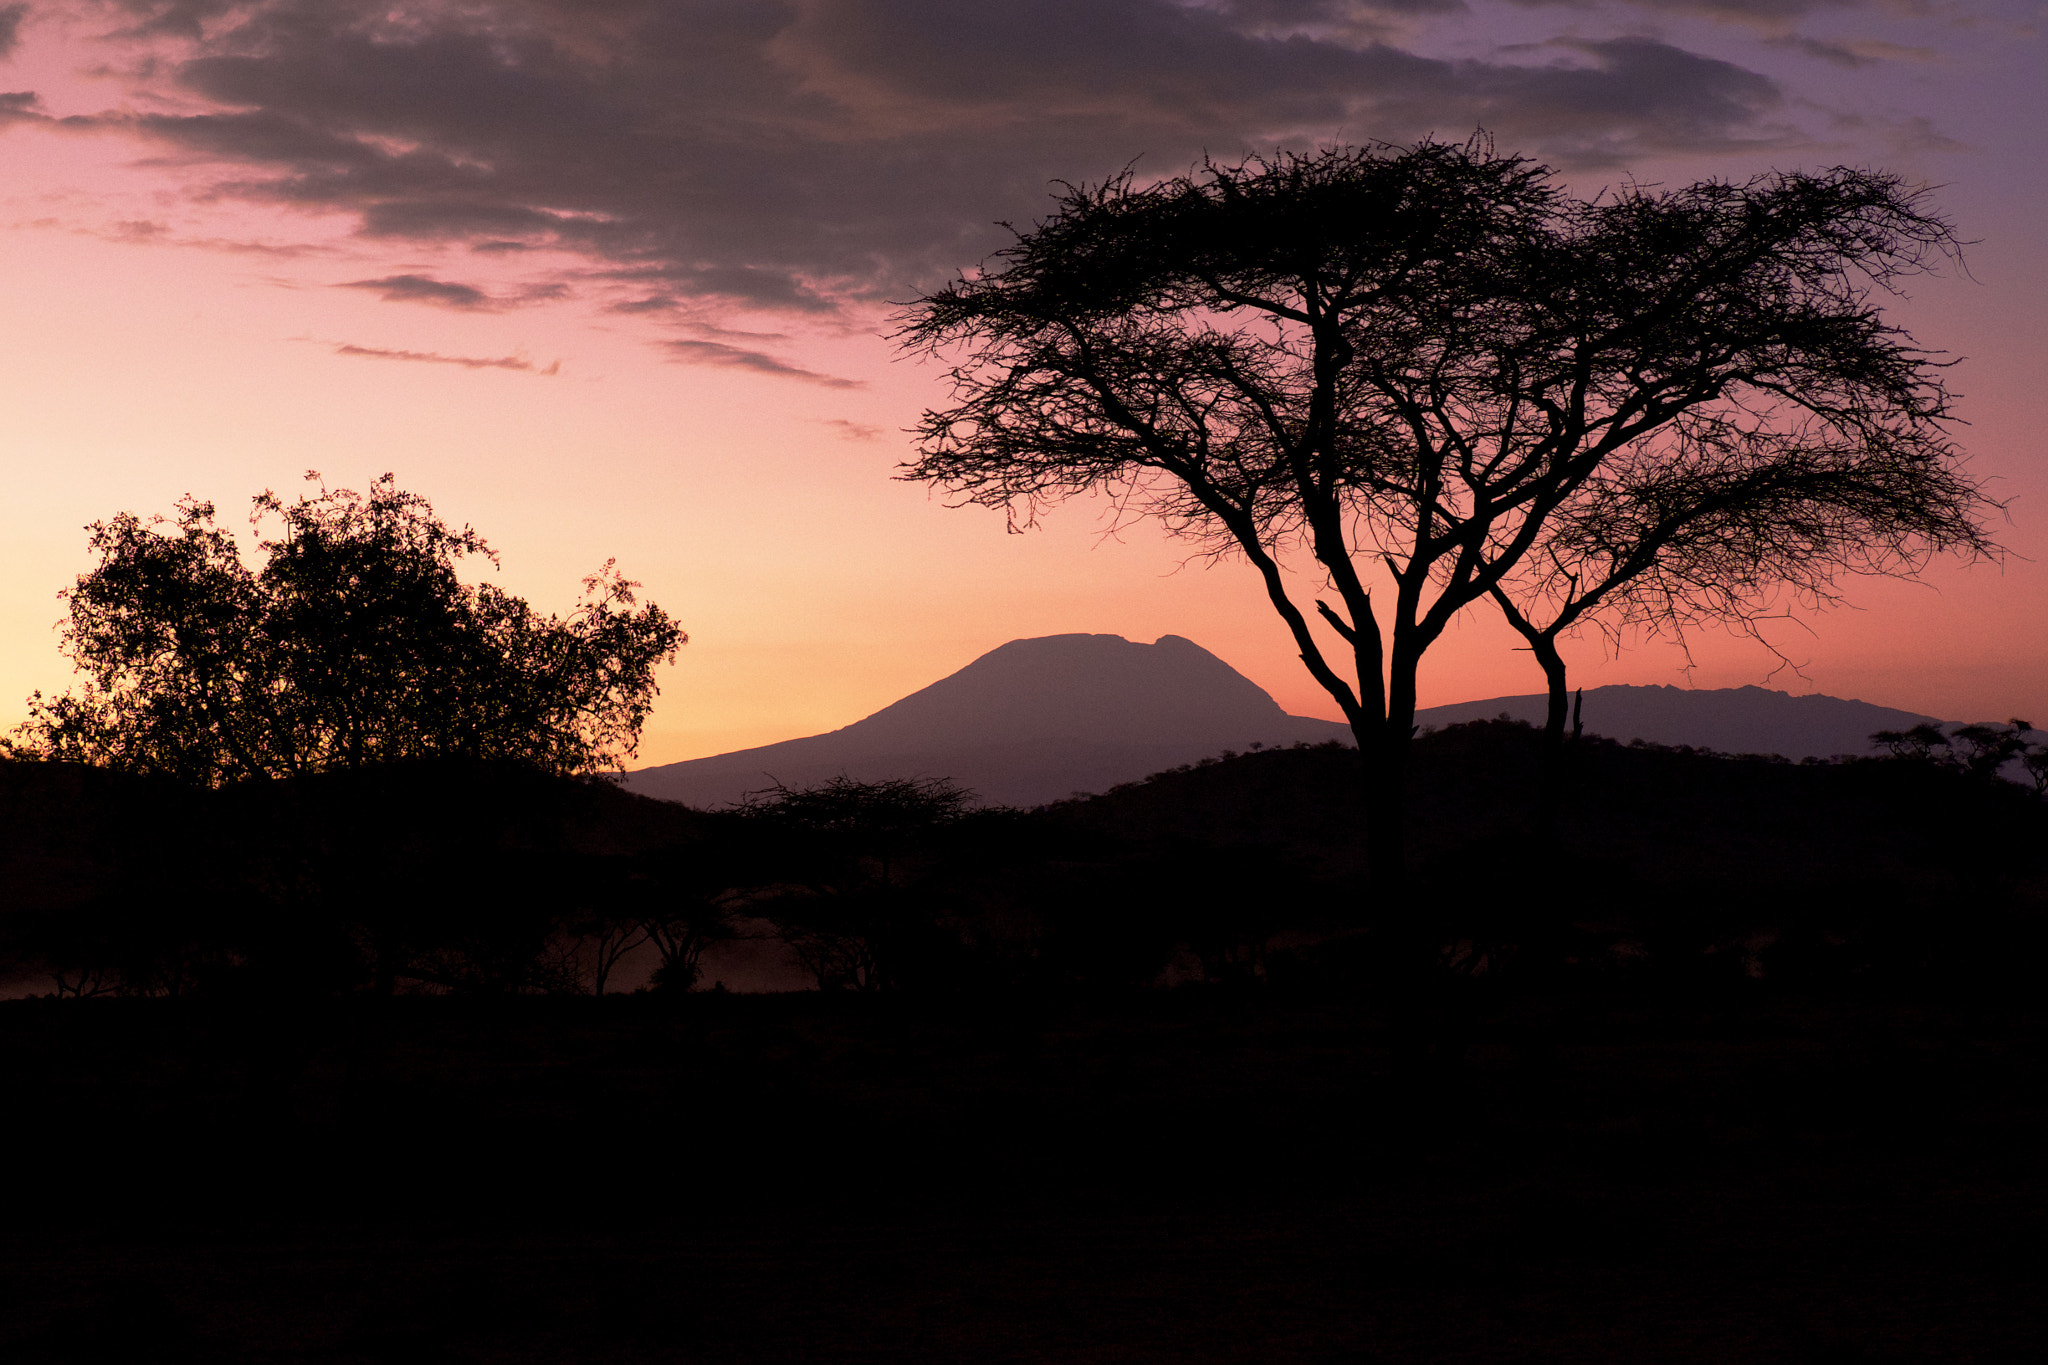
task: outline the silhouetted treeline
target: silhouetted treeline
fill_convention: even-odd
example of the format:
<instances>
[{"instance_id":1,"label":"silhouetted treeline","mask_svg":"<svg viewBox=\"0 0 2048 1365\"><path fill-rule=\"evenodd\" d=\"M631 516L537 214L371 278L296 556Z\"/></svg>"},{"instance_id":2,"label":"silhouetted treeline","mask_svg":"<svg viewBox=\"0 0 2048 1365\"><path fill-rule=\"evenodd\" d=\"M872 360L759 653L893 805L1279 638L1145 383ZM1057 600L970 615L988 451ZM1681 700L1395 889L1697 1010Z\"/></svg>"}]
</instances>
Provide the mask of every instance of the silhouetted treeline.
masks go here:
<instances>
[{"instance_id":1,"label":"silhouetted treeline","mask_svg":"<svg viewBox=\"0 0 2048 1365\"><path fill-rule=\"evenodd\" d=\"M854 783L769 792L741 811L702 812L508 764L422 762L200 791L63 764L0 764L8 901L0 932L13 988L71 994L604 993L628 958L655 989L702 986L704 955L735 936L777 939L803 978L825 990L1066 996L1198 982L1312 991L1373 989L1401 943L1425 942L1445 979L1496 988L1589 985L1732 991L1770 985L1928 989L2033 979L2048 900L2048 804L1985 768L1906 757L1811 765L1588 740L1571 745L1555 811L1531 809L1542 751L1527 726L1487 721L1422 737L1410 795L1419 878L1395 904L1376 901L1365 873L1355 755L1334 746L1237 754L1038 811L976 810L947 782Z\"/></svg>"},{"instance_id":2,"label":"silhouetted treeline","mask_svg":"<svg viewBox=\"0 0 2048 1365\"><path fill-rule=\"evenodd\" d=\"M1355 754L1329 747L1238 754L1038 812L967 810L946 783L832 784L710 814L502 766L425 765L200 791L55 764L0 764L0 861L14 988L179 998L33 999L0 1004L0 1067L23 1111L0 1283L8 1359L959 1360L1000 1339L1061 1359L1327 1360L1373 1346L1389 1360L1664 1359L1681 1330L1695 1360L1880 1358L2021 1359L2038 1339L2039 1149L2048 1136L2039 987L2048 803L1985 772L1916 758L1805 765L1586 741L1568 746L1555 819L1530 808L1541 735L1488 722L1421 737L1412 797L1420 872L1398 904L1373 900L1358 846ZM725 996L700 989L726 935L771 935L824 990ZM1437 996L1404 1014L1397 946L1435 945ZM653 991L588 998L636 939Z\"/></svg>"},{"instance_id":3,"label":"silhouetted treeline","mask_svg":"<svg viewBox=\"0 0 2048 1365\"><path fill-rule=\"evenodd\" d=\"M0 930L15 981L38 973L57 993L175 995L229 991L570 991L592 988L604 969L602 946L625 922L672 920L707 866L716 818L627 794L606 783L558 777L511 763L420 762L199 790L70 764L21 762L0 765L10 899Z\"/></svg>"}]
</instances>

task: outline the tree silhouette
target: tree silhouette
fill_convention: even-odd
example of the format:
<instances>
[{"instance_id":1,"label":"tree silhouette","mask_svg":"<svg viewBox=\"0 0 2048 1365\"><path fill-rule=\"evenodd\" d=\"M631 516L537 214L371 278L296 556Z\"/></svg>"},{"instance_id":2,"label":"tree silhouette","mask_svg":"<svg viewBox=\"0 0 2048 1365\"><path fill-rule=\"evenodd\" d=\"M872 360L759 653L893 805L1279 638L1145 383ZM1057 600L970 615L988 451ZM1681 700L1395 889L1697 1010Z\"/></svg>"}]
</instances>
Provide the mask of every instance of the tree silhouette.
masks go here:
<instances>
[{"instance_id":1,"label":"tree silhouette","mask_svg":"<svg viewBox=\"0 0 2048 1365\"><path fill-rule=\"evenodd\" d=\"M1890 758L1958 771L1983 782L2001 777L2008 765L2017 761L2038 792L2048 795L2048 744L2031 743L2029 737L2037 731L2024 719L2012 718L2003 726L1978 723L1966 724L1949 731L1934 723L1923 723L1904 730L1879 730L1870 736L1873 745L1886 749Z\"/></svg>"},{"instance_id":2,"label":"tree silhouette","mask_svg":"<svg viewBox=\"0 0 2048 1365\"><path fill-rule=\"evenodd\" d=\"M1987 556L1994 550L1977 519L1988 503L1945 454L1914 449L1927 432L1902 441L1758 433L1715 421L1690 424L1635 465L1589 481L1589 493L1556 514L1526 569L1489 590L1505 618L1527 643L1545 675L1547 692L1546 743L1552 753L1565 736L1569 688L1558 637L1590 622L1616 633L1630 627L1665 631L1682 639L1689 626L1706 621L1735 623L1757 635L1756 622L1788 591L1811 605L1838 602L1843 574L1911 576L1940 550Z\"/></svg>"},{"instance_id":3,"label":"tree silhouette","mask_svg":"<svg viewBox=\"0 0 2048 1365\"><path fill-rule=\"evenodd\" d=\"M689 991L700 979L702 957L710 947L737 937L733 921L736 903L744 899L746 882L757 870L757 852L728 830L717 851L696 849L647 860L620 893L612 911L635 925L643 943L652 947L658 961L650 983L660 990Z\"/></svg>"},{"instance_id":4,"label":"tree silhouette","mask_svg":"<svg viewBox=\"0 0 2048 1365\"><path fill-rule=\"evenodd\" d=\"M398 489L387 473L363 496L343 488L287 503L267 492L255 499L251 523L282 522L279 536L258 542L266 562L255 572L244 565L233 535L215 524L213 504L186 498L171 523L126 513L88 528L99 565L68 590L63 648L88 677L80 690L55 699L33 696L21 746L29 752L210 785L420 758L513 759L556 774L587 773L615 765L632 752L656 691L652 673L688 638L654 603L636 608L634 589L610 563L585 581L582 603L566 618L537 615L525 601L489 584L464 585L456 569L463 557L496 558L475 531L444 526L425 499Z\"/></svg>"},{"instance_id":5,"label":"tree silhouette","mask_svg":"<svg viewBox=\"0 0 2048 1365\"><path fill-rule=\"evenodd\" d=\"M933 833L960 820L973 794L945 779L888 779L861 783L842 774L812 788L791 788L779 783L749 797L745 811L783 836L779 872L784 884L764 902L786 943L822 989L890 990L904 986L912 962L932 945L932 921L913 881Z\"/></svg>"},{"instance_id":6,"label":"tree silhouette","mask_svg":"<svg viewBox=\"0 0 2048 1365\"><path fill-rule=\"evenodd\" d=\"M924 414L919 455L903 472L1029 525L1048 505L1091 490L1257 570L1305 665L1350 721L1366 771L1368 851L1381 891L1397 893L1404 878L1403 795L1421 658L1461 611L1483 601L1581 600L1592 584L1569 575L1607 555L1605 536L1657 551L1627 580L1644 610L1713 604L1686 576L1705 565L1718 589L1741 601L1747 580L1652 520L1662 491L1685 486L1683 529L1761 521L1766 571L1803 542L1793 514L1820 505L1836 519L1817 534L1835 550L1869 512L1827 480L1915 486L1933 515L1897 508L1903 532L1972 545L1971 515L1984 504L1943 433L1949 400L1936 365L1870 303L1870 290L1932 266L1955 247L1954 232L1894 175L1847 169L1573 199L1540 166L1476 139L1464 145L1373 146L1217 165L1148 185L1128 173L1096 187L1066 187L1054 212L981 270L911 304L899 336L908 348L951 357L952 405ZM1312 603L1288 570L1304 557L1336 600ZM1769 477L1811 470L1804 495ZM1342 642L1326 649L1317 616Z\"/></svg>"}]
</instances>

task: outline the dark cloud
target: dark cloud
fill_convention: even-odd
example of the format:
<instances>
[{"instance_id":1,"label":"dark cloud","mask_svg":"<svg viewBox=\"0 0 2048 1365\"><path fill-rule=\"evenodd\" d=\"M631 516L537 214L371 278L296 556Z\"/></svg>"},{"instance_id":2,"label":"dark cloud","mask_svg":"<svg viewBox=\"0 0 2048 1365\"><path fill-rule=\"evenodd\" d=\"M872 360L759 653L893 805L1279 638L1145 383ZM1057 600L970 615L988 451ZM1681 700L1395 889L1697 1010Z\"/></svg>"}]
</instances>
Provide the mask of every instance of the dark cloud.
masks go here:
<instances>
[{"instance_id":1,"label":"dark cloud","mask_svg":"<svg viewBox=\"0 0 2048 1365\"><path fill-rule=\"evenodd\" d=\"M347 282L336 287L376 292L386 302L419 302L466 311L492 310L500 305L488 293L473 286L436 280L421 275L404 274L377 279L369 279Z\"/></svg>"},{"instance_id":2,"label":"dark cloud","mask_svg":"<svg viewBox=\"0 0 2048 1365\"><path fill-rule=\"evenodd\" d=\"M401 361L453 365L469 369L500 369L533 373L542 376L553 376L559 372L560 361L553 362L543 369L537 369L530 360L517 356L485 358L443 355L436 353L366 347L344 343L335 348L335 355Z\"/></svg>"},{"instance_id":3,"label":"dark cloud","mask_svg":"<svg viewBox=\"0 0 2048 1365\"><path fill-rule=\"evenodd\" d=\"M108 114L92 124L130 131L189 161L206 194L354 215L366 237L504 252L545 246L584 255L613 308L661 313L660 299L822 315L848 303L910 297L1003 244L994 220L1028 221L1044 211L1048 181L1100 178L1138 159L1141 172L1174 172L1199 159L1329 141L1494 131L1502 144L1569 166L1605 166L1646 155L1774 145L1782 94L1765 76L1644 38L1552 46L1529 58L1452 60L1422 55L1393 41L1404 16L1462 6L1459 0L1013 0L1000 4L943 0L414 0L116 0L124 28L146 40L181 100L203 102L203 113ZM516 302L418 276L357 283L393 297L475 309ZM763 352L687 349L678 355L788 374Z\"/></svg>"},{"instance_id":4,"label":"dark cloud","mask_svg":"<svg viewBox=\"0 0 2048 1365\"><path fill-rule=\"evenodd\" d=\"M34 91L0 92L0 128L15 122L46 122L48 117L39 111L40 98Z\"/></svg>"},{"instance_id":5,"label":"dark cloud","mask_svg":"<svg viewBox=\"0 0 2048 1365\"><path fill-rule=\"evenodd\" d=\"M833 419L818 419L819 424L832 429L838 433L842 439L866 442L877 439L884 434L883 429L876 426L855 422L848 419L835 418Z\"/></svg>"},{"instance_id":6,"label":"dark cloud","mask_svg":"<svg viewBox=\"0 0 2048 1365\"><path fill-rule=\"evenodd\" d=\"M1519 127L1535 132L1540 141L1579 166L1621 165L1643 154L1680 150L1721 151L1767 146L1778 138L1763 120L1784 103L1780 89L1768 78L1735 65L1642 37L1554 44L1555 49L1579 54L1583 62L1557 62L1504 77L1496 70L1474 84L1489 88L1480 102L1481 125Z\"/></svg>"},{"instance_id":7,"label":"dark cloud","mask_svg":"<svg viewBox=\"0 0 2048 1365\"><path fill-rule=\"evenodd\" d=\"M743 369L770 376L795 379L831 388L847 389L863 387L862 382L815 372L779 359L765 353L714 341L697 339L674 339L663 344L678 359L691 363Z\"/></svg>"},{"instance_id":8,"label":"dark cloud","mask_svg":"<svg viewBox=\"0 0 2048 1365\"><path fill-rule=\"evenodd\" d=\"M0 5L0 58L10 57L20 40L20 27L28 12L27 3Z\"/></svg>"}]
</instances>

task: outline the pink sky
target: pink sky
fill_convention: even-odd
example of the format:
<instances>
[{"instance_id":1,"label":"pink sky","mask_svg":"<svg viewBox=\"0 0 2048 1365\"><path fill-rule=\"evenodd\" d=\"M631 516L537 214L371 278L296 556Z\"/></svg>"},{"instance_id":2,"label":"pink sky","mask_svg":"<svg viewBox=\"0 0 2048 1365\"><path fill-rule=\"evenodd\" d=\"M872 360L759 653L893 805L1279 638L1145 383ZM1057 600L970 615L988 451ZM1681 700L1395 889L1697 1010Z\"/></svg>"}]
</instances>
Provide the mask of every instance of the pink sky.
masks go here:
<instances>
[{"instance_id":1,"label":"pink sky","mask_svg":"<svg viewBox=\"0 0 2048 1365\"><path fill-rule=\"evenodd\" d=\"M847 724L1011 638L1072 631L1194 638L1302 713L1334 718L1241 565L1202 566L1147 524L1110 534L1099 507L1071 505L1028 536L891 479L919 411L944 399L939 374L893 350L886 303L934 287L1004 242L991 222L1043 212L1047 181L1184 169L1196 156L1491 128L1502 146L1545 158L1583 192L1629 176L1668 182L1842 163L1887 166L1932 183L1971 246L1969 276L1923 280L1895 314L1928 346L1954 354L1973 470L2012 505L2003 565L1939 565L1919 584L1856 584L1848 608L1774 627L1797 676L1752 642L1708 633L1684 656L1659 641L1571 650L1575 681L1769 686L1852 697L1958 719L2048 715L2048 462L2042 461L2045 173L2039 148L2036 5L1782 2L1366 5L1337 0L1050 0L1001 6L844 0L721 8L634 0L376 6L337 0L139 0L1 7L0 110L0 231L9 266L0 314L8 498L0 508L0 725L20 720L26 693L70 684L56 647L57 591L87 566L83 525L121 510L164 511L189 491L237 518L255 492L292 489L308 468L355 487L387 470L501 551L500 581L545 609L566 609L582 576L612 556L692 633L642 743L641 761L665 763ZM1439 645L1424 669L1424 704L1536 691L1541 677L1500 628L1475 618Z\"/></svg>"}]
</instances>

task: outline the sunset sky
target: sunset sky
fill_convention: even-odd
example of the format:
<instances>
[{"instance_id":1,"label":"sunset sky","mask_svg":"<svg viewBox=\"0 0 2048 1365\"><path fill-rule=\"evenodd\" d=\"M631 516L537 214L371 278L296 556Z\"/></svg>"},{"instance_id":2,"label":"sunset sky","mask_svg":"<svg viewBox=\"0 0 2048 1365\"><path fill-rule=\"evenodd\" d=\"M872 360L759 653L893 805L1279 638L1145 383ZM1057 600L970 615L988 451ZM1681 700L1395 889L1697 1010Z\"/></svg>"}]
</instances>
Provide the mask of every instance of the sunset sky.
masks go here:
<instances>
[{"instance_id":1,"label":"sunset sky","mask_svg":"<svg viewBox=\"0 0 2048 1365\"><path fill-rule=\"evenodd\" d=\"M1848 608L1771 625L1791 673L1756 643L1709 632L1690 644L1581 642L1568 653L1577 683L1769 684L1963 719L2048 718L2047 196L2040 5L2009 0L1469 0L705 0L394 0L114 0L0 5L0 460L0 726L22 720L28 692L68 687L56 593L89 565L83 526L119 511L166 512L187 492L215 501L238 528L254 493L296 491L307 469L357 489L385 470L501 552L501 582L545 610L566 610L582 577L612 557L691 633L645 736L640 762L670 762L843 726L1015 637L1079 631L1195 639L1303 714L1333 717L1243 565L1205 566L1147 524L1112 531L1099 505L1071 504L1029 535L892 478L920 410L946 398L939 373L889 341L891 303L939 286L1047 210L1050 181L1178 173L1199 159L1375 139L1463 138L1476 128L1557 168L1575 191L1844 164L1886 167L1930 184L1969 246L1966 272L1920 280L1894 313L1925 346L1950 354L1972 469L2009 508L2003 564L1939 564L1918 584L1853 584ZM1424 705L1539 690L1542 677L1503 629L1474 618L1425 664Z\"/></svg>"}]
</instances>

